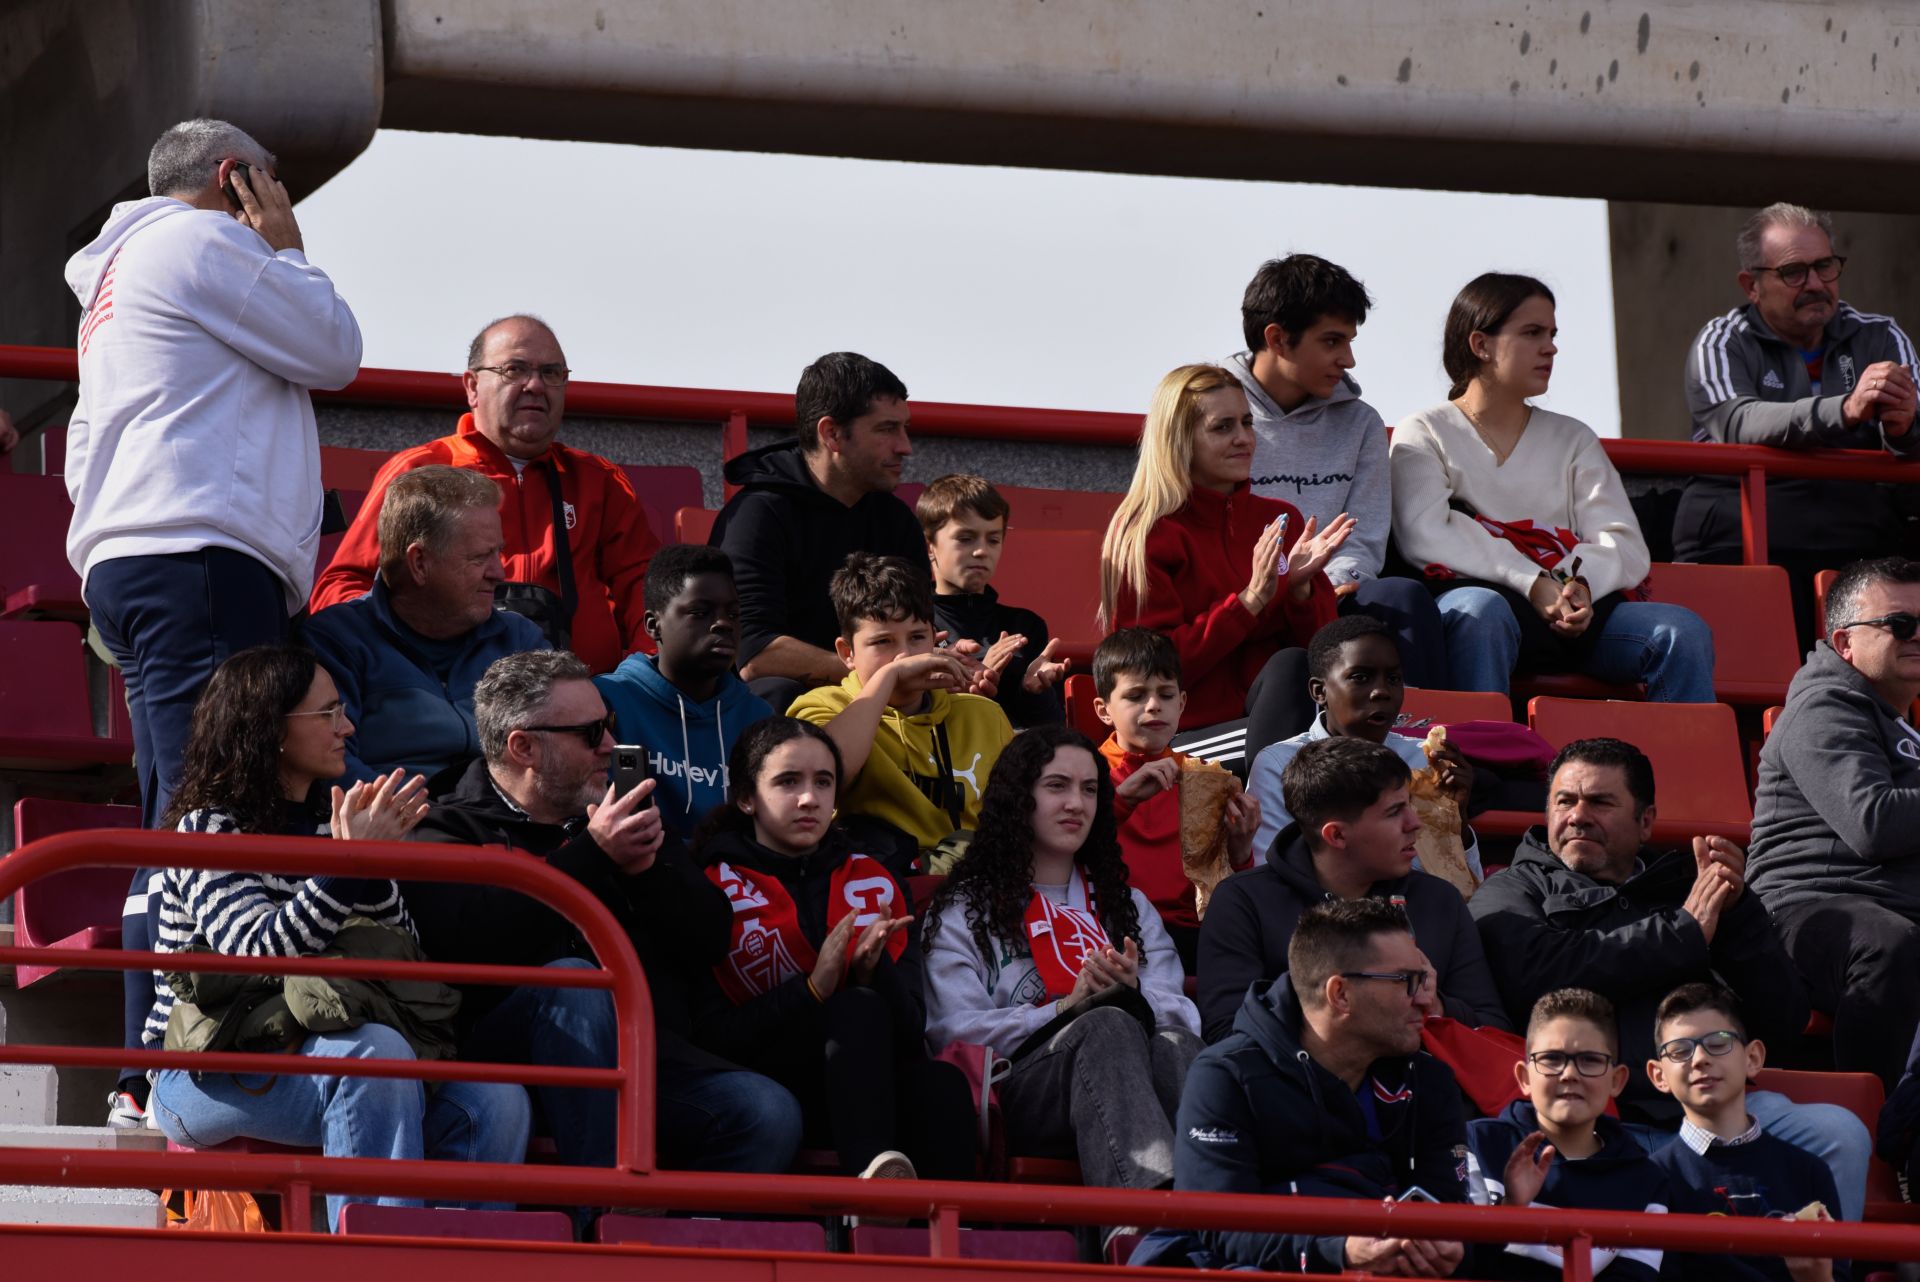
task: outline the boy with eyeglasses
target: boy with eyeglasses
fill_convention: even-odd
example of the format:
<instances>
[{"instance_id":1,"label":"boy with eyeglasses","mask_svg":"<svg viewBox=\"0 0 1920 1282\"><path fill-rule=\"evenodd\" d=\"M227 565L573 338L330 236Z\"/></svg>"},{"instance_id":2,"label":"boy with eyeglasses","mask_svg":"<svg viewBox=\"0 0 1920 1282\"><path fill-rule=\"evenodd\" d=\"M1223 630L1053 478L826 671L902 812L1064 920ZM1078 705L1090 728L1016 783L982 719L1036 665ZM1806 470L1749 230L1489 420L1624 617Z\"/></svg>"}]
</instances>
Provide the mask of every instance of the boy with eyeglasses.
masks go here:
<instances>
[{"instance_id":1,"label":"boy with eyeglasses","mask_svg":"<svg viewBox=\"0 0 1920 1282\"><path fill-rule=\"evenodd\" d=\"M1821 1160L1765 1132L1746 1109L1747 1087L1765 1063L1765 1045L1749 1038L1730 994L1713 984L1688 984L1674 990L1662 1001L1655 1018L1656 1055L1646 1066L1654 1086L1678 1099L1685 1113L1678 1139L1652 1158L1670 1180L1670 1209L1676 1213L1830 1221L1838 1195L1831 1170ZM1688 1279L1776 1280L1780 1282L1847 1282L1847 1261L1792 1257L1669 1255L1663 1266L1663 1276Z\"/></svg>"},{"instance_id":2,"label":"boy with eyeglasses","mask_svg":"<svg viewBox=\"0 0 1920 1282\"><path fill-rule=\"evenodd\" d=\"M1469 1122L1469 1186L1476 1200L1495 1205L1657 1212L1666 1211L1666 1178L1631 1133L1605 1111L1625 1086L1630 1070L1621 1060L1613 1004L1588 989L1569 988L1547 993L1535 1003L1528 1023L1525 1058L1515 1066L1516 1078L1528 1098L1514 1102L1497 1118ZM1512 1243L1498 1256L1481 1260L1479 1270L1485 1277L1545 1282L1562 1277L1561 1250L1548 1244ZM1593 1272L1615 1282L1650 1282L1659 1275L1662 1251L1644 1247L1593 1249Z\"/></svg>"}]
</instances>

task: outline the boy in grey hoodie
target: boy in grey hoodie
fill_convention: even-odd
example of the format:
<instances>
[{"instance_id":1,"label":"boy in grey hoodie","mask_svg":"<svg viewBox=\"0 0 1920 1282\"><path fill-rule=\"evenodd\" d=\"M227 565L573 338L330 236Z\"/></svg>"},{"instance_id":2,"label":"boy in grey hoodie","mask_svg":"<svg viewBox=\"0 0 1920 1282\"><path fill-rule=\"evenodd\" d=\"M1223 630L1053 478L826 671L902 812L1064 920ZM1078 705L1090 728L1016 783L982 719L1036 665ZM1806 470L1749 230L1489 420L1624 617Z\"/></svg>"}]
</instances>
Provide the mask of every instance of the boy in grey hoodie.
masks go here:
<instances>
[{"instance_id":1,"label":"boy in grey hoodie","mask_svg":"<svg viewBox=\"0 0 1920 1282\"><path fill-rule=\"evenodd\" d=\"M1362 612L1382 620L1397 633L1408 684L1426 688L1445 688L1445 634L1430 592L1416 579L1380 578L1392 523L1387 428L1347 372L1355 366L1351 345L1372 303L1363 286L1341 267L1313 255L1297 254L1263 263L1246 289L1241 307L1246 350L1222 363L1240 379L1249 397L1256 434L1251 480L1255 493L1288 501L1323 527L1343 512L1356 521L1351 537L1325 569L1340 598L1341 613Z\"/></svg>"}]
</instances>

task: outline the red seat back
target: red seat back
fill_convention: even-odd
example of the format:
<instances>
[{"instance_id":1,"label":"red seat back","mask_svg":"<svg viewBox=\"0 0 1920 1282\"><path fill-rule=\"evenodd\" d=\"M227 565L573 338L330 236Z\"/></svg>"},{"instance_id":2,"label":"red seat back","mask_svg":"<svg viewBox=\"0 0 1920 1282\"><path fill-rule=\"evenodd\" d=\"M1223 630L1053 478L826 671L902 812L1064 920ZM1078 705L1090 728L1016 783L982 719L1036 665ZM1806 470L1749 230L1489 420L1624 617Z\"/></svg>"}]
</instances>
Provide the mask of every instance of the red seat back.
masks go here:
<instances>
[{"instance_id":1,"label":"red seat back","mask_svg":"<svg viewBox=\"0 0 1920 1282\"><path fill-rule=\"evenodd\" d=\"M1082 673L1069 676L1064 683L1067 722L1097 745L1103 743L1111 732L1109 727L1101 722L1094 706L1098 688L1092 675Z\"/></svg>"},{"instance_id":2,"label":"red seat back","mask_svg":"<svg viewBox=\"0 0 1920 1282\"><path fill-rule=\"evenodd\" d=\"M0 730L9 740L30 737L93 739L93 723L87 695L84 643L80 629L75 624L58 621L0 621Z\"/></svg>"},{"instance_id":3,"label":"red seat back","mask_svg":"<svg viewBox=\"0 0 1920 1282\"><path fill-rule=\"evenodd\" d=\"M320 449L322 488L358 491L362 494L371 489L374 476L393 456L387 451L322 445Z\"/></svg>"},{"instance_id":4,"label":"red seat back","mask_svg":"<svg viewBox=\"0 0 1920 1282\"><path fill-rule=\"evenodd\" d=\"M571 1242L575 1239L569 1215L559 1211L511 1211L392 1206L369 1203L350 1203L341 1210L340 1229L343 1234L514 1241Z\"/></svg>"},{"instance_id":5,"label":"red seat back","mask_svg":"<svg viewBox=\"0 0 1920 1282\"><path fill-rule=\"evenodd\" d=\"M996 489L1007 501L1011 510L1008 526L1017 530L1054 529L1092 529L1104 533L1123 495L1115 492L1066 490L997 485Z\"/></svg>"},{"instance_id":6,"label":"red seat back","mask_svg":"<svg viewBox=\"0 0 1920 1282\"><path fill-rule=\"evenodd\" d=\"M1614 737L1634 744L1652 760L1657 786L1658 819L1665 825L1680 825L1698 833L1734 836L1743 840L1752 812L1734 712L1725 704L1689 704L1578 700L1539 697L1529 702L1529 725L1557 748L1582 737Z\"/></svg>"},{"instance_id":7,"label":"red seat back","mask_svg":"<svg viewBox=\"0 0 1920 1282\"><path fill-rule=\"evenodd\" d=\"M653 466L621 465L646 513L649 527L661 544L675 542L674 528L676 512L684 507L701 507L703 500L703 483L699 469L689 466Z\"/></svg>"},{"instance_id":8,"label":"red seat back","mask_svg":"<svg viewBox=\"0 0 1920 1282\"><path fill-rule=\"evenodd\" d=\"M1766 705L1783 701L1788 684L1802 661L1794 625L1787 571L1771 565L1725 565L1654 563L1650 573L1653 599L1691 609L1707 623L1714 637L1716 697L1727 702Z\"/></svg>"},{"instance_id":9,"label":"red seat back","mask_svg":"<svg viewBox=\"0 0 1920 1282\"><path fill-rule=\"evenodd\" d=\"M597 1240L603 1244L630 1243L719 1249L823 1253L828 1249L824 1230L820 1223L808 1221L766 1221L669 1218L614 1213L601 1216L596 1225Z\"/></svg>"},{"instance_id":10,"label":"red seat back","mask_svg":"<svg viewBox=\"0 0 1920 1282\"><path fill-rule=\"evenodd\" d=\"M1100 547L1103 531L1082 529L1058 530L1018 530L1009 535L992 585L1003 603L1037 611L1062 644L1055 654L1063 654L1084 670L1103 635L1096 622L1100 588Z\"/></svg>"},{"instance_id":11,"label":"red seat back","mask_svg":"<svg viewBox=\"0 0 1920 1282\"><path fill-rule=\"evenodd\" d=\"M1512 706L1507 696L1494 692L1464 692L1407 687L1404 692L1403 713L1417 720L1429 720L1444 724L1449 724L1477 720L1512 722Z\"/></svg>"},{"instance_id":12,"label":"red seat back","mask_svg":"<svg viewBox=\"0 0 1920 1282\"><path fill-rule=\"evenodd\" d=\"M1069 1231L1051 1229L1033 1230L962 1229L959 1236L960 1257L964 1259L1077 1262L1079 1257L1075 1239ZM853 1254L926 1257L930 1254L930 1235L927 1229L862 1225L851 1230L850 1243Z\"/></svg>"},{"instance_id":13,"label":"red seat back","mask_svg":"<svg viewBox=\"0 0 1920 1282\"><path fill-rule=\"evenodd\" d=\"M133 871L123 867L90 867L69 869L24 885L14 896L16 942L25 947L119 947L122 941L121 921ZM14 807L15 842L20 846L54 834L89 829L134 829L140 826L139 808L22 797ZM17 968L16 981L22 989L54 973L58 968L22 965Z\"/></svg>"},{"instance_id":14,"label":"red seat back","mask_svg":"<svg viewBox=\"0 0 1920 1282\"><path fill-rule=\"evenodd\" d=\"M1838 570L1820 570L1814 577L1813 583L1815 600L1815 627L1819 637L1825 639L1829 635L1826 623L1826 605L1828 595L1838 576Z\"/></svg>"},{"instance_id":15,"label":"red seat back","mask_svg":"<svg viewBox=\"0 0 1920 1282\"><path fill-rule=\"evenodd\" d=\"M65 539L73 515L63 476L26 474L0 470L0 546L6 549L5 567L0 576L10 598L23 598L30 590L34 608L64 613L84 612L79 577L66 557Z\"/></svg>"},{"instance_id":16,"label":"red seat back","mask_svg":"<svg viewBox=\"0 0 1920 1282\"><path fill-rule=\"evenodd\" d=\"M709 544L712 531L719 512L695 505L678 508L674 514L674 541L689 544Z\"/></svg>"},{"instance_id":17,"label":"red seat back","mask_svg":"<svg viewBox=\"0 0 1920 1282\"><path fill-rule=\"evenodd\" d=\"M1879 1113L1885 1101L1885 1091L1882 1081L1873 1074L1850 1072L1819 1072L1763 1068L1755 1077L1753 1089L1774 1091L1799 1104L1824 1103L1846 1108L1860 1118L1870 1134L1875 1133ZM1866 1198L1869 1203L1901 1202L1896 1172L1876 1156L1869 1165Z\"/></svg>"}]
</instances>

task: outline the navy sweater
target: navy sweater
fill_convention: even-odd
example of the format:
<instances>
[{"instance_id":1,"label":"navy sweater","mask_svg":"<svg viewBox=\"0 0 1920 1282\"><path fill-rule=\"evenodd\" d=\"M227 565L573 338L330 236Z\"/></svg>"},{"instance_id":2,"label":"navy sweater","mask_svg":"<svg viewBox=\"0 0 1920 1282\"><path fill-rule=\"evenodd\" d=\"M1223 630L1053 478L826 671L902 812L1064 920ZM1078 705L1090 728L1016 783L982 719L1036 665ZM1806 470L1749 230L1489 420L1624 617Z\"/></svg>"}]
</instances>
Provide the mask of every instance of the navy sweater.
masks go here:
<instances>
[{"instance_id":1,"label":"navy sweater","mask_svg":"<svg viewBox=\"0 0 1920 1282\"><path fill-rule=\"evenodd\" d=\"M1764 1133L1741 1145L1714 1144L1705 1155L1695 1153L1684 1141L1675 1140L1652 1159L1669 1176L1670 1209L1676 1213L1787 1218L1817 1199L1831 1210L1838 1206L1838 1194L1830 1168L1822 1160L1778 1138ZM1789 1282L1790 1274L1778 1256L1697 1256L1668 1252L1661 1276L1695 1282L1758 1282ZM1848 1261L1835 1260L1833 1271L1835 1282L1849 1282Z\"/></svg>"}]
</instances>

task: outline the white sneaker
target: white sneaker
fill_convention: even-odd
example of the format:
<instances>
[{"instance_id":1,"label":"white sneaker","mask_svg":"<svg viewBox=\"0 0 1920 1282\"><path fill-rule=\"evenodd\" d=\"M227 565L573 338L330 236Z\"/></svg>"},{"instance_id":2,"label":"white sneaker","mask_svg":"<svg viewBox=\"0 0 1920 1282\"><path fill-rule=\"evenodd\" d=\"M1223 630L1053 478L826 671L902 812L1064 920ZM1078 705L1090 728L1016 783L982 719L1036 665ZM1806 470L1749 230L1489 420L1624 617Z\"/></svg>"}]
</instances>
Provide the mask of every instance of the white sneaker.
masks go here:
<instances>
[{"instance_id":1,"label":"white sneaker","mask_svg":"<svg viewBox=\"0 0 1920 1282\"><path fill-rule=\"evenodd\" d=\"M868 1179L917 1179L917 1173L910 1159L902 1152L895 1150L886 1150L876 1155L859 1178Z\"/></svg>"},{"instance_id":2,"label":"white sneaker","mask_svg":"<svg viewBox=\"0 0 1920 1282\"><path fill-rule=\"evenodd\" d=\"M109 1093L109 1112L107 1123L110 1127L118 1129L145 1129L149 1124L148 1114L130 1092L116 1090Z\"/></svg>"}]
</instances>

